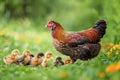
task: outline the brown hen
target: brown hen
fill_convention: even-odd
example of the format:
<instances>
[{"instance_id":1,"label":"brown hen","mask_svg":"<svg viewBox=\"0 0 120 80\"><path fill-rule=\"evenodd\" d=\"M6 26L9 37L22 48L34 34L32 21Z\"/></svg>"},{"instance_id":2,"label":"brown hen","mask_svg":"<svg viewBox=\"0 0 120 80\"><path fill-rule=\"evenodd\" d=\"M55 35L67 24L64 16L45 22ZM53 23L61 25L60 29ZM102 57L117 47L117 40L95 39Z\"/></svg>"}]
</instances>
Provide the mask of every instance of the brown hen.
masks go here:
<instances>
[{"instance_id":1,"label":"brown hen","mask_svg":"<svg viewBox=\"0 0 120 80\"><path fill-rule=\"evenodd\" d=\"M100 40L104 35L106 31L106 21L102 20L97 21L93 27L89 29L83 31L77 32L66 32L62 26L57 22L50 20L48 20L47 25L48 29L50 29L52 31L53 43L56 49L57 50L63 54L68 55L66 56L70 56L74 63L77 59L86 60L90 59L98 55L99 52L101 48L101 45L99 44Z\"/></svg>"}]
</instances>

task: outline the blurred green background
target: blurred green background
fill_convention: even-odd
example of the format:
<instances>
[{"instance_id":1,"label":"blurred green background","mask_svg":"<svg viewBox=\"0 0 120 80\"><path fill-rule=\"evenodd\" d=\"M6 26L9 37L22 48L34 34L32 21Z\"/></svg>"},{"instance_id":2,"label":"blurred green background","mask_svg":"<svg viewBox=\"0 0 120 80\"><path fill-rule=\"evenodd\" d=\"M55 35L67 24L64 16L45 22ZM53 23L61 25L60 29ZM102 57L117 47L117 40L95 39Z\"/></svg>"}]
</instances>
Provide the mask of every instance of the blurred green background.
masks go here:
<instances>
[{"instance_id":1,"label":"blurred green background","mask_svg":"<svg viewBox=\"0 0 120 80\"><path fill-rule=\"evenodd\" d=\"M8 79L17 80L40 80L38 79L47 80L100 80L119 80L120 71L119 71L112 73L106 73L105 70L108 65L111 64L118 62L120 59L120 57L118 53L120 53L120 48L113 49L113 51L111 51L111 55L107 55L107 52L109 52L111 48L114 48L114 45L117 44L119 45L120 41L120 0L0 0L0 80L10 80ZM12 50L16 48L20 50L21 54L24 49L30 49L35 56L38 51L42 52L51 51L54 53L53 57L55 61L56 56L61 56L63 59L67 57L63 55L56 51L52 44L52 38L50 32L45 26L48 19L52 19L62 24L64 28L68 31L78 31L86 29L92 27L97 20L102 19L106 20L107 24L107 28L105 36L102 38L101 43L102 47L99 55L95 58L89 61L83 61L79 60L74 64L65 65L58 68L53 67L53 63L50 67L46 68L41 67L43 66L33 67L29 66L11 65L6 66L3 61L3 57L11 53Z\"/></svg>"},{"instance_id":2,"label":"blurred green background","mask_svg":"<svg viewBox=\"0 0 120 80\"><path fill-rule=\"evenodd\" d=\"M48 30L44 28L44 27L48 19L52 19L59 22L63 25L65 29L69 30L73 30L76 31L92 27L96 20L100 19L104 19L107 21L108 25L108 33L112 32L112 36L108 34L107 35L112 37L114 34L114 37L118 35L115 35L116 30L115 32L113 29L117 30L117 32L120 31L120 27L119 29L120 23L120 9L120 0L82 0L51 0L34 0L36 1L30 0L0 0L0 23L10 23L10 21L21 21L21 24L25 24L24 28L25 27L28 25L31 25L28 27L32 27L36 29L36 28L40 30ZM3 27L3 25L1 26L0 24L0 27ZM112 41L114 40L112 39L111 39ZM109 41L108 39L107 41Z\"/></svg>"},{"instance_id":3,"label":"blurred green background","mask_svg":"<svg viewBox=\"0 0 120 80\"><path fill-rule=\"evenodd\" d=\"M23 21L27 18L28 19L32 22L41 26L44 25L45 25L47 19L51 18L52 19L58 21L64 25L68 30L76 30L81 29L83 28L92 26L95 21L99 19L104 19L108 22L106 23L111 23L111 25L107 24L110 26L113 25L115 29L116 28L119 26L120 18L119 20L120 14L120 9L119 11L120 5L120 0L84 0L51 0L34 0L36 1L30 0L0 0L0 18L2 18L6 20L10 20L12 19L16 20L22 19Z\"/></svg>"}]
</instances>

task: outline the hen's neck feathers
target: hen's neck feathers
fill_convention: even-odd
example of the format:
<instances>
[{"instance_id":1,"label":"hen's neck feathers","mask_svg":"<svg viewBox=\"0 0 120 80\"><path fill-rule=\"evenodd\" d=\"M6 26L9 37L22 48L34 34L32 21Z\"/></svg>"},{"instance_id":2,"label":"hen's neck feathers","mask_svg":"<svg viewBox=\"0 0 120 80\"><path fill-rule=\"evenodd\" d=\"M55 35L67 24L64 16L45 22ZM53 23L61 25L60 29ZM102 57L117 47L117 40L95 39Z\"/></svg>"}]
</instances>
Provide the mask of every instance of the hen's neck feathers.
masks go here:
<instances>
[{"instance_id":1,"label":"hen's neck feathers","mask_svg":"<svg viewBox=\"0 0 120 80\"><path fill-rule=\"evenodd\" d=\"M52 34L53 38L59 40L57 41L61 41L64 42L66 35L66 33L62 26L59 24L55 25L57 26L53 31L52 29Z\"/></svg>"}]
</instances>

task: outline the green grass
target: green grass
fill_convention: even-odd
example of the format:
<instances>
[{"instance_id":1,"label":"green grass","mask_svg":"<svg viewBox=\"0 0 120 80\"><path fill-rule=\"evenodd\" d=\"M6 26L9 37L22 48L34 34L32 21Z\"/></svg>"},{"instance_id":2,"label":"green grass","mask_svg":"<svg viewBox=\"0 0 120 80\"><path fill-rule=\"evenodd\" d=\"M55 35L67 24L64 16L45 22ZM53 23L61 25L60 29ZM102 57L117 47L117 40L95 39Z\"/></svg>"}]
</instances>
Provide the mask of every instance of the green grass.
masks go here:
<instances>
[{"instance_id":1,"label":"green grass","mask_svg":"<svg viewBox=\"0 0 120 80\"><path fill-rule=\"evenodd\" d=\"M117 62L120 60L120 56L115 54L114 54L116 50L110 55L109 56L106 54L111 47L110 46L106 46L109 36L109 34L105 35L108 37L102 39L102 48L98 56L91 60L87 61L77 60L77 62L73 64L70 64L58 67L59 68L54 67L53 61L49 67L45 68L41 66L36 67L28 66L22 66L13 64L9 65L5 65L3 61L3 57L8 54L14 49L19 49L22 54L23 49L24 50L27 49L31 50L31 51L34 55L38 53L39 52L45 52L49 51L53 52L53 60L54 58L54 61L57 56L61 56L63 59L67 57L61 54L55 50L52 44L52 40L51 36L50 31L43 31L45 30L44 26L41 26L41 28L32 28L35 26L31 26L29 23L25 22L28 24L22 24L18 22L12 22L7 24L3 22L2 23L0 26L0 80L119 80L120 78L120 70L115 72L108 72L110 73L105 72L106 67L110 64ZM112 41L111 37L110 38Z\"/></svg>"}]
</instances>

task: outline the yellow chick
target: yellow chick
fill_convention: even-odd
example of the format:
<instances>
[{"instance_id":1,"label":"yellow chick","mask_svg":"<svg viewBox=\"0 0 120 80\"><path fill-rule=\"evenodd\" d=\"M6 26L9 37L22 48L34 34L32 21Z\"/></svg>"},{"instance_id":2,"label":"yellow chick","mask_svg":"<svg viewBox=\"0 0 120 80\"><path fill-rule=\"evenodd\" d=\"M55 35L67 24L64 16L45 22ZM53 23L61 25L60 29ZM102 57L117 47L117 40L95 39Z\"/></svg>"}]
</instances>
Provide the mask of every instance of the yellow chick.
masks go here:
<instances>
[{"instance_id":1,"label":"yellow chick","mask_svg":"<svg viewBox=\"0 0 120 80\"><path fill-rule=\"evenodd\" d=\"M9 55L7 57L6 55L3 59L4 63L6 64L10 64L14 63L14 60L10 58L12 57Z\"/></svg>"},{"instance_id":2,"label":"yellow chick","mask_svg":"<svg viewBox=\"0 0 120 80\"><path fill-rule=\"evenodd\" d=\"M46 52L45 55L46 60L49 61L53 59L52 56L52 52Z\"/></svg>"},{"instance_id":3,"label":"yellow chick","mask_svg":"<svg viewBox=\"0 0 120 80\"><path fill-rule=\"evenodd\" d=\"M18 57L16 64L23 65L24 63L24 57L22 55Z\"/></svg>"},{"instance_id":4,"label":"yellow chick","mask_svg":"<svg viewBox=\"0 0 120 80\"><path fill-rule=\"evenodd\" d=\"M30 65L35 66L37 66L41 64L43 60L43 58L41 58L45 55L41 52L36 55L38 56L33 57L30 62Z\"/></svg>"},{"instance_id":5,"label":"yellow chick","mask_svg":"<svg viewBox=\"0 0 120 80\"><path fill-rule=\"evenodd\" d=\"M20 58L17 59L17 64L22 65L24 65L24 56L22 55L18 57ZM29 54L30 58L30 62L31 60L34 56L33 54ZM29 64L30 63L26 64L29 65Z\"/></svg>"},{"instance_id":6,"label":"yellow chick","mask_svg":"<svg viewBox=\"0 0 120 80\"><path fill-rule=\"evenodd\" d=\"M44 59L42 63L40 64L44 67L48 67L47 59Z\"/></svg>"},{"instance_id":7,"label":"yellow chick","mask_svg":"<svg viewBox=\"0 0 120 80\"><path fill-rule=\"evenodd\" d=\"M45 57L41 65L44 67L48 67L48 62L54 59L52 57L52 52L49 52L49 51L45 53Z\"/></svg>"},{"instance_id":8,"label":"yellow chick","mask_svg":"<svg viewBox=\"0 0 120 80\"><path fill-rule=\"evenodd\" d=\"M72 64L73 63L71 58L69 57L64 60L64 64Z\"/></svg>"},{"instance_id":9,"label":"yellow chick","mask_svg":"<svg viewBox=\"0 0 120 80\"><path fill-rule=\"evenodd\" d=\"M5 64L9 64L16 63L16 62L18 58L19 50L18 49L14 49L11 53L11 54L8 55L3 58L3 59L5 63Z\"/></svg>"},{"instance_id":10,"label":"yellow chick","mask_svg":"<svg viewBox=\"0 0 120 80\"><path fill-rule=\"evenodd\" d=\"M30 54L31 54L30 50L24 50L22 54L23 60L24 58L23 63L24 65L28 65L30 62L31 58Z\"/></svg>"}]
</instances>

